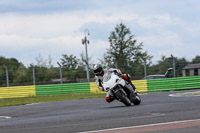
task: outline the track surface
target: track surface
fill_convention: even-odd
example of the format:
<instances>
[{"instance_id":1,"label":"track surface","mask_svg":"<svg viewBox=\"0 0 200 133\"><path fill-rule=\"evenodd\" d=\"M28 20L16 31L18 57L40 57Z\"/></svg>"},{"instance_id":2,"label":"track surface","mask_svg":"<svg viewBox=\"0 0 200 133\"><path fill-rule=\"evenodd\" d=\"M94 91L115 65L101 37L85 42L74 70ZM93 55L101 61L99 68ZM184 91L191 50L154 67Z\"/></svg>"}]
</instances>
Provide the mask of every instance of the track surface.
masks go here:
<instances>
[{"instance_id":1,"label":"track surface","mask_svg":"<svg viewBox=\"0 0 200 133\"><path fill-rule=\"evenodd\" d=\"M152 124L169 122L191 120L200 119L200 96L186 97L170 97L169 94L173 94L178 92L163 92L161 93L153 93L146 95L141 95L142 103L138 106L134 106L126 107L121 103L115 101L109 104L105 102L104 98L92 99L87 99L67 101L52 102L35 104L29 105L6 107L0 107L0 116L8 116L13 118L7 119L0 119L0 133L66 133L81 132L99 130L115 128L124 127L145 125ZM155 133L189 133L187 132L195 133L199 133L200 129L200 126L196 126L186 127L174 129L174 128L169 129L160 131L158 130L150 131L148 132Z\"/></svg>"}]
</instances>

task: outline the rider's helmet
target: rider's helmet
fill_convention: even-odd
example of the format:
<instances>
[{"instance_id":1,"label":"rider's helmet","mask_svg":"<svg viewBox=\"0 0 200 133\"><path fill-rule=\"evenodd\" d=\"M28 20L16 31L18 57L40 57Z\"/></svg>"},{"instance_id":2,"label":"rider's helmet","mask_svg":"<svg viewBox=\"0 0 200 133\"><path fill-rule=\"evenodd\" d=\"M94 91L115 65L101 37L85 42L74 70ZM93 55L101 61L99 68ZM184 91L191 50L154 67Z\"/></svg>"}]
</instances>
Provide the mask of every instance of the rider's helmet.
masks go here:
<instances>
[{"instance_id":1,"label":"rider's helmet","mask_svg":"<svg viewBox=\"0 0 200 133\"><path fill-rule=\"evenodd\" d=\"M102 67L98 64L95 65L93 70L95 75L98 76L103 76L104 72Z\"/></svg>"}]
</instances>

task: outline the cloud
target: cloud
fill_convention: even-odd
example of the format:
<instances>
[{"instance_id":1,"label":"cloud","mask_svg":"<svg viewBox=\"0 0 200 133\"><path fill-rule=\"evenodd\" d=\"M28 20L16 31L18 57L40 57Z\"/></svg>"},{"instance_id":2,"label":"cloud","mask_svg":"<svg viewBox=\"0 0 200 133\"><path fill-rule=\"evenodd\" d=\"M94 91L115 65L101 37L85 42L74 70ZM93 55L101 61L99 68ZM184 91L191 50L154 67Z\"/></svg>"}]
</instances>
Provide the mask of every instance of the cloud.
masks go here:
<instances>
[{"instance_id":1,"label":"cloud","mask_svg":"<svg viewBox=\"0 0 200 133\"><path fill-rule=\"evenodd\" d=\"M64 34L71 33L79 29L83 21L79 18L73 14L69 14L65 13L67 14L60 14L40 15L31 15L11 14L6 14L0 15L0 25L1 25L0 29L0 33L9 34L16 34L26 36L41 37L56 36Z\"/></svg>"},{"instance_id":2,"label":"cloud","mask_svg":"<svg viewBox=\"0 0 200 133\"><path fill-rule=\"evenodd\" d=\"M96 0L77 1L69 0L67 2L62 0L45 0L38 1L32 0L28 1L24 0L2 0L0 3L0 52L3 56L10 57L15 57L26 64L34 62L34 58L40 53L41 55L46 57L50 54L55 63L60 59L62 54L73 54L77 56L82 52L85 52L85 47L81 44L81 40L84 36L84 30L89 28L91 35L87 38L92 42L88 45L89 55L95 60L102 57L106 50L109 46L108 39L110 32L113 31L115 26L121 22L131 29L132 33L139 42L143 42L145 51L146 49L150 54L154 54L154 60L159 60L162 54L168 55L172 53L176 54L178 56L185 56L192 58L191 56L198 53L200 39L198 38L200 24L198 15L200 11L198 7L198 1L184 2L177 0L172 2L168 1L164 1L154 0L150 2L142 1L133 1L129 0L123 1L102 1L100 2Z\"/></svg>"},{"instance_id":3,"label":"cloud","mask_svg":"<svg viewBox=\"0 0 200 133\"><path fill-rule=\"evenodd\" d=\"M58 12L74 11L81 10L87 10L88 8L89 7L90 9L94 7L95 8L96 8L94 0L88 0L84 1L80 0L66 0L68 1L62 0L24 0L1 0L0 3L0 12L3 13L10 13L15 12L19 13L32 14L42 14ZM94 5L92 6L89 5Z\"/></svg>"}]
</instances>

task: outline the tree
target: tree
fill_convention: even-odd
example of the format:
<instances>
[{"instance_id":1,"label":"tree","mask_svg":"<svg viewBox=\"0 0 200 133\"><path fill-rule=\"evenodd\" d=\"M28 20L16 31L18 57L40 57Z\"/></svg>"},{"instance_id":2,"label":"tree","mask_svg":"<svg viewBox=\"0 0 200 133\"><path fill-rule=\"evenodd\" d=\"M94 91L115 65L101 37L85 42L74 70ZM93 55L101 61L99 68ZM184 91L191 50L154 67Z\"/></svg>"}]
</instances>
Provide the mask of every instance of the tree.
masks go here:
<instances>
[{"instance_id":1,"label":"tree","mask_svg":"<svg viewBox=\"0 0 200 133\"><path fill-rule=\"evenodd\" d=\"M194 59L193 58L191 63L195 64L196 63L200 63L200 56L196 56Z\"/></svg>"},{"instance_id":2,"label":"tree","mask_svg":"<svg viewBox=\"0 0 200 133\"><path fill-rule=\"evenodd\" d=\"M0 80L1 78L0 83L1 85L5 85L6 77L5 71L3 67L4 64L8 69L9 77L9 82L12 86L14 79L15 79L19 76L15 74L18 70L19 68L23 68L25 69L24 65L16 59L14 58L7 58L0 56Z\"/></svg>"},{"instance_id":3,"label":"tree","mask_svg":"<svg viewBox=\"0 0 200 133\"><path fill-rule=\"evenodd\" d=\"M28 72L27 68L23 67L25 66L20 66L17 70L13 75L14 79L13 80L13 84L16 85L26 83L32 83L32 79L30 78L33 76L28 75L27 70Z\"/></svg>"},{"instance_id":4,"label":"tree","mask_svg":"<svg viewBox=\"0 0 200 133\"><path fill-rule=\"evenodd\" d=\"M77 59L77 57L73 55L62 54L63 58L61 59L61 63L64 69L69 70L74 70L78 67L78 63L79 59Z\"/></svg>"},{"instance_id":5,"label":"tree","mask_svg":"<svg viewBox=\"0 0 200 133\"><path fill-rule=\"evenodd\" d=\"M190 63L184 58L176 58L176 74L178 77L182 76L182 68L186 66L186 65ZM200 62L199 61L199 63L200 63Z\"/></svg>"},{"instance_id":6,"label":"tree","mask_svg":"<svg viewBox=\"0 0 200 133\"><path fill-rule=\"evenodd\" d=\"M149 74L163 74L161 75L165 74L165 72L169 69L167 68L172 68L173 67L172 62L172 58L171 57L167 57L163 55L162 57L161 55L161 60L158 61L158 64L154 65L153 64L150 68L151 72L150 70Z\"/></svg>"},{"instance_id":7,"label":"tree","mask_svg":"<svg viewBox=\"0 0 200 133\"><path fill-rule=\"evenodd\" d=\"M79 59L75 56L71 54L72 55L62 54L63 58L61 58L61 62L63 69L64 67L63 76L67 77L67 79L72 80L76 80L77 76L78 72L77 74L77 69L79 66Z\"/></svg>"},{"instance_id":8,"label":"tree","mask_svg":"<svg viewBox=\"0 0 200 133\"><path fill-rule=\"evenodd\" d=\"M142 62L141 58L147 62L151 60L152 56L147 53L146 51L144 52L142 52L142 50L143 44L141 43L138 44L134 37L131 33L130 29L126 27L123 23L120 23L120 24L116 26L114 31L112 31L109 37L110 47L107 51L106 55L104 58L106 62L107 62L109 67L113 67L117 66L119 68L124 72L131 72L131 71L133 67L136 68L135 65L137 65L139 63L140 66Z\"/></svg>"},{"instance_id":9,"label":"tree","mask_svg":"<svg viewBox=\"0 0 200 133\"><path fill-rule=\"evenodd\" d=\"M53 60L49 54L48 59L44 59L41 55L42 54L38 54L37 58L36 56L35 58L36 62L36 66L43 67L52 68L53 67L52 63L52 59Z\"/></svg>"},{"instance_id":10,"label":"tree","mask_svg":"<svg viewBox=\"0 0 200 133\"><path fill-rule=\"evenodd\" d=\"M40 55L42 54L38 54L37 58L36 56L35 58L37 66L42 67L46 67L47 65L47 60L43 60L45 59Z\"/></svg>"},{"instance_id":11,"label":"tree","mask_svg":"<svg viewBox=\"0 0 200 133\"><path fill-rule=\"evenodd\" d=\"M150 73L148 74L165 74L165 73L169 68L173 68L173 59L170 57L163 56L162 55L161 60L158 61L158 64L150 66L150 68L148 72ZM176 75L178 77L182 75L182 68L188 64L188 61L184 58L180 58L174 57L175 59ZM173 77L173 72L170 72L169 75L171 77Z\"/></svg>"}]
</instances>

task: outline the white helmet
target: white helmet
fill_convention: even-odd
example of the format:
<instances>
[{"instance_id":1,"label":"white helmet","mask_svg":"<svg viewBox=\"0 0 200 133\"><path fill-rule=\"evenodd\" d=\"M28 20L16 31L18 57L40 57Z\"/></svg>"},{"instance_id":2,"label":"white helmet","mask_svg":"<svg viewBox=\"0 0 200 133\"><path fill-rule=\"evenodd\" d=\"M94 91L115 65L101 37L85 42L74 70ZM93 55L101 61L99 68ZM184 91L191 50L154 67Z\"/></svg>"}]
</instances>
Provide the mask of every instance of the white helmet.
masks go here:
<instances>
[{"instance_id":1,"label":"white helmet","mask_svg":"<svg viewBox=\"0 0 200 133\"><path fill-rule=\"evenodd\" d=\"M98 76L102 75L104 72L102 67L98 64L95 65L93 70L95 75Z\"/></svg>"}]
</instances>

